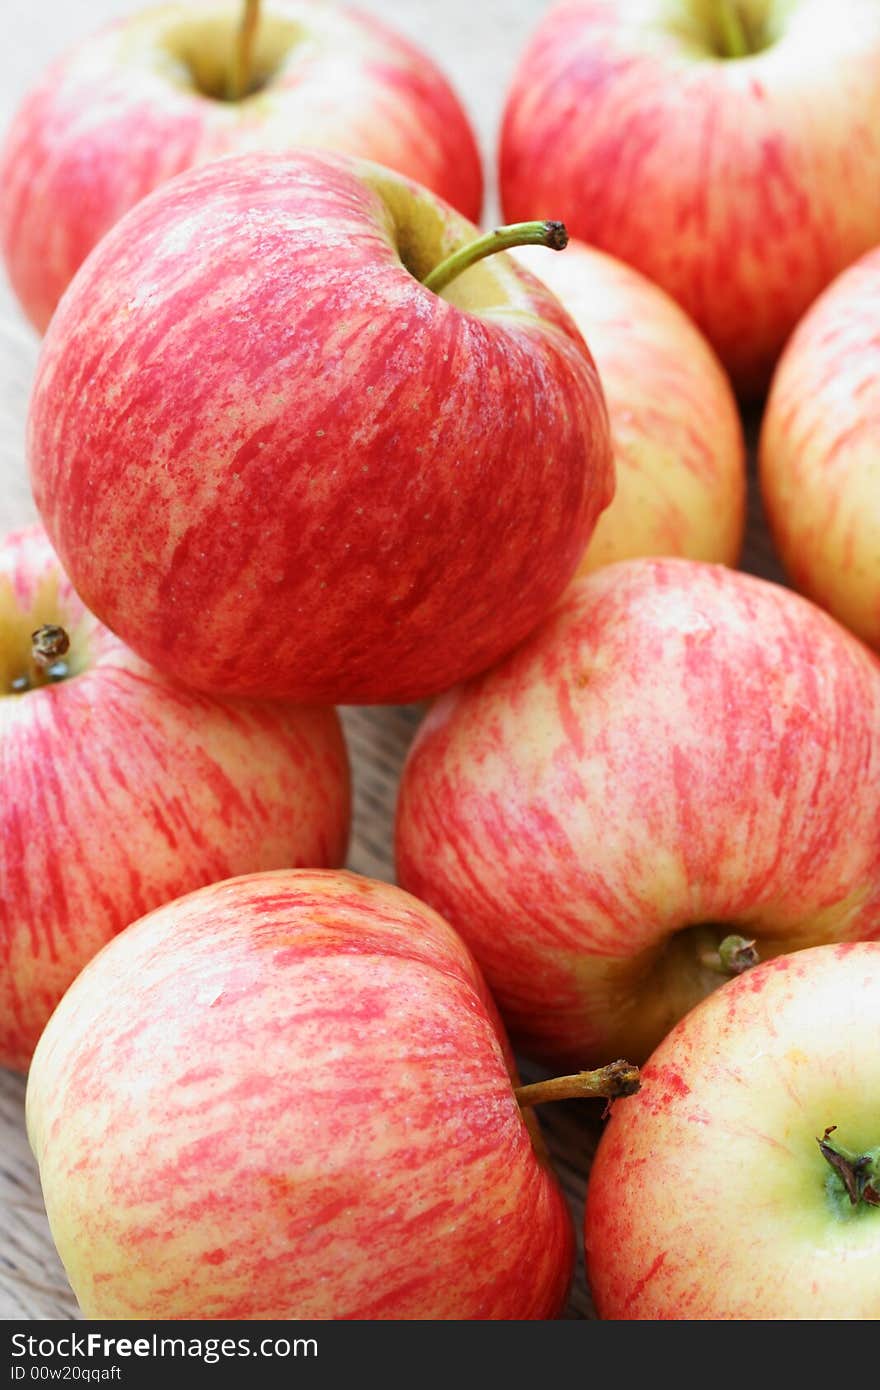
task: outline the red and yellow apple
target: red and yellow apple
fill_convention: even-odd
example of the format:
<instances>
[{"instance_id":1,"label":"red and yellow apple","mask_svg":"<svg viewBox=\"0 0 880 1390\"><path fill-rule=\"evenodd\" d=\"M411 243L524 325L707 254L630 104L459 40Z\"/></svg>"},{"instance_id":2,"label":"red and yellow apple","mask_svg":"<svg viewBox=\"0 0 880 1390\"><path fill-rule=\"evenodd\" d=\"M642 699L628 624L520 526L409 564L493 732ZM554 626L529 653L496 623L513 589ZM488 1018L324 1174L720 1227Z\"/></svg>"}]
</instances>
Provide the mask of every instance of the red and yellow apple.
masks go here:
<instances>
[{"instance_id":1,"label":"red and yellow apple","mask_svg":"<svg viewBox=\"0 0 880 1390\"><path fill-rule=\"evenodd\" d=\"M640 1094L617 1103L591 1168L585 1226L588 1272L597 1311L604 1318L630 1320L877 1320L880 1312L880 944L874 942L821 947L770 961L723 987L682 1020L643 1068Z\"/></svg>"},{"instance_id":2,"label":"red and yellow apple","mask_svg":"<svg viewBox=\"0 0 880 1390\"><path fill-rule=\"evenodd\" d=\"M235 873L288 866L338 866L345 858L349 821L348 766L342 734L333 710L213 700L186 690L147 667L93 618L73 592L42 532L35 528L7 538L0 550L0 1064L26 1070L39 1034L63 993L82 967L112 936L146 911L182 893ZM61 628L70 644L55 663L34 659L32 633Z\"/></svg>"},{"instance_id":3,"label":"red and yellow apple","mask_svg":"<svg viewBox=\"0 0 880 1390\"><path fill-rule=\"evenodd\" d=\"M583 334L599 371L609 415L616 476L615 498L599 519L577 572L582 575L615 561L643 556L671 555L735 565L739 556L745 520L745 451L740 417L730 383L710 346L679 306L653 283L627 265L581 242L571 242L562 257L537 247L518 248L513 254L556 294Z\"/></svg>"},{"instance_id":4,"label":"red and yellow apple","mask_svg":"<svg viewBox=\"0 0 880 1390\"><path fill-rule=\"evenodd\" d=\"M500 152L500 188L504 213L510 221L542 214L548 199L571 233L632 264L675 296L706 334L743 392L763 390L782 345L809 304L839 271L880 240L880 7L872 0L633 0L565 0L545 15L521 61L506 102Z\"/></svg>"},{"instance_id":5,"label":"red and yellow apple","mask_svg":"<svg viewBox=\"0 0 880 1390\"><path fill-rule=\"evenodd\" d=\"M436 700L417 735L403 775L396 824L399 882L440 911L471 945L515 1041L527 1055L584 1065L619 1054L641 1061L681 1016L722 980L727 937L755 938L761 958L829 941L880 937L880 663L820 609L786 589L726 568L677 559L639 560L613 565L575 583L540 629L492 671Z\"/></svg>"},{"instance_id":6,"label":"red and yellow apple","mask_svg":"<svg viewBox=\"0 0 880 1390\"><path fill-rule=\"evenodd\" d=\"M232 86L243 0L192 0L158 6L125 18L88 37L52 66L18 111L0 158L0 242L14 289L35 326L43 331L72 275L101 237L125 212L160 183L190 167L229 154L307 146L337 149L390 166L430 187L474 220L483 202L480 159L468 120L448 82L428 57L372 17L320 0L265 0L254 37L251 81L236 100Z\"/></svg>"},{"instance_id":7,"label":"red and yellow apple","mask_svg":"<svg viewBox=\"0 0 880 1390\"><path fill-rule=\"evenodd\" d=\"M877 328L880 305L880 251L873 251L843 273L820 297L797 328L776 370L763 421L760 446L760 474L764 505L776 545L794 584L874 647L880 647L880 448L877 429L880 416L880 339Z\"/></svg>"},{"instance_id":8,"label":"red and yellow apple","mask_svg":"<svg viewBox=\"0 0 880 1390\"><path fill-rule=\"evenodd\" d=\"M565 1302L574 1252L570 1218L535 1131L518 1107L510 1050L481 976L460 939L435 913L396 888L352 875L302 872L254 875L207 887L151 914L117 937L79 977L55 1013L38 1046L27 1087L27 1118L54 1238L85 1317L152 1319L534 1319L556 1317Z\"/></svg>"},{"instance_id":9,"label":"red and yellow apple","mask_svg":"<svg viewBox=\"0 0 880 1390\"><path fill-rule=\"evenodd\" d=\"M72 283L44 341L29 416L29 455L36 502L72 581L91 610L151 664L191 685L208 691L337 703L402 703L426 697L491 664L530 632L565 587L614 486L607 417L596 370L578 331L552 295L506 254L475 264L438 293L420 283L474 238L475 228L429 192L383 168L323 154L231 158L182 175L141 202L107 236Z\"/></svg>"}]
</instances>

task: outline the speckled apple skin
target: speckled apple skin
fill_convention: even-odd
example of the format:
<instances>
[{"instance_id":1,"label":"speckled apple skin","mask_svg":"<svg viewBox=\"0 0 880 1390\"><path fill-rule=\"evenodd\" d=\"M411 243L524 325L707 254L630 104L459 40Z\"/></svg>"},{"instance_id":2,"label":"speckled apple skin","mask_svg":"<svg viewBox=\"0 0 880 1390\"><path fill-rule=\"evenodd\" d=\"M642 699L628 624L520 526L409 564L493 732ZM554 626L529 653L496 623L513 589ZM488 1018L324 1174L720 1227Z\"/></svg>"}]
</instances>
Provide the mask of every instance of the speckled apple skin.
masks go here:
<instances>
[{"instance_id":1,"label":"speckled apple skin","mask_svg":"<svg viewBox=\"0 0 880 1390\"><path fill-rule=\"evenodd\" d=\"M184 174L130 211L81 269L46 335L31 402L27 437L36 504L77 590L100 619L160 670L207 691L336 703L406 702L428 696L491 664L535 626L568 582L614 482L606 412L595 367L575 326L547 290L507 256L473 268L438 297L404 266L399 250L423 273L476 234L474 227L426 191L376 166L302 152L236 158Z\"/></svg>"},{"instance_id":2,"label":"speckled apple skin","mask_svg":"<svg viewBox=\"0 0 880 1390\"><path fill-rule=\"evenodd\" d=\"M370 16L319 0L268 0L262 7L261 26L288 25L302 34L266 88L241 102L214 100L196 90L172 36L185 27L194 32L190 45L199 48L198 24L211 19L226 23L231 41L242 16L242 0L191 0L152 8L94 33L53 64L23 103L10 128L0 160L0 243L13 286L33 324L42 332L75 271L104 234L131 207L166 179L211 159L257 149L287 149L305 145L336 149L390 166L433 189L471 219L478 219L482 201L482 169L472 129L456 96L435 64L422 52Z\"/></svg>"},{"instance_id":3,"label":"speckled apple skin","mask_svg":"<svg viewBox=\"0 0 880 1390\"><path fill-rule=\"evenodd\" d=\"M880 10L873 0L801 0L786 14L782 4L761 6L778 12L779 35L774 45L743 60L722 61L713 56L698 5L667 0L566 0L543 18L518 66L507 100L500 148L500 188L506 221L539 215L548 198L572 234L634 265L674 296L704 330L743 393L762 391L783 343L809 304L840 270L880 240Z\"/></svg>"},{"instance_id":4,"label":"speckled apple skin","mask_svg":"<svg viewBox=\"0 0 880 1390\"><path fill-rule=\"evenodd\" d=\"M640 1094L616 1103L590 1172L585 1227L588 1273L599 1316L619 1320L876 1320L880 1315L880 1209L864 1210L840 1218L825 1196L830 1170L815 1141L836 1124L835 1139L857 1153L880 1145L880 943L846 943L780 957L727 984L682 1020L643 1068Z\"/></svg>"},{"instance_id":5,"label":"speckled apple skin","mask_svg":"<svg viewBox=\"0 0 880 1390\"><path fill-rule=\"evenodd\" d=\"M0 635L7 655L11 621L30 612L38 596L53 592L51 611L85 653L81 672L59 683L0 700L0 1064L25 1070L42 1029L68 984L107 940L151 908L212 881L241 872L290 866L336 867L344 861L348 839L350 804L347 756L339 722L333 710L213 700L175 685L141 662L83 608L39 527L6 538L0 547Z\"/></svg>"},{"instance_id":6,"label":"speckled apple skin","mask_svg":"<svg viewBox=\"0 0 880 1390\"><path fill-rule=\"evenodd\" d=\"M542 248L524 247L513 254L557 295L585 338L599 371L609 415L616 479L614 499L601 515L577 571L581 575L626 558L668 555L735 565L739 557L745 522L746 477L744 440L738 409L728 377L707 341L676 302L633 268L581 242L571 241L564 255L555 255Z\"/></svg>"},{"instance_id":7,"label":"speckled apple skin","mask_svg":"<svg viewBox=\"0 0 880 1390\"><path fill-rule=\"evenodd\" d=\"M114 940L69 991L40 1043L28 1082L28 1122L54 1237L85 1316L92 1318L199 1319L532 1319L558 1316L567 1294L573 1255L571 1223L561 1190L534 1148L513 1092L510 1050L481 977L462 941L434 912L394 887L349 874L303 872L249 876L212 886L152 914Z\"/></svg>"},{"instance_id":8,"label":"speckled apple skin","mask_svg":"<svg viewBox=\"0 0 880 1390\"><path fill-rule=\"evenodd\" d=\"M571 1066L622 1056L641 1062L680 1016L723 978L700 964L695 937L683 929L707 925L716 945L729 930L756 938L761 958L827 941L880 935L880 667L873 655L821 611L788 590L722 567L675 559L621 562L578 581L540 629L493 671L437 700L417 735L402 778L396 828L398 879L459 929L479 960L508 1027L524 1053Z\"/></svg>"},{"instance_id":9,"label":"speckled apple skin","mask_svg":"<svg viewBox=\"0 0 880 1390\"><path fill-rule=\"evenodd\" d=\"M760 473L764 504L776 546L794 583L875 648L880 647L880 338L876 329L880 312L880 252L874 250L842 274L817 301L796 330L776 371L763 422L760 449Z\"/></svg>"}]
</instances>

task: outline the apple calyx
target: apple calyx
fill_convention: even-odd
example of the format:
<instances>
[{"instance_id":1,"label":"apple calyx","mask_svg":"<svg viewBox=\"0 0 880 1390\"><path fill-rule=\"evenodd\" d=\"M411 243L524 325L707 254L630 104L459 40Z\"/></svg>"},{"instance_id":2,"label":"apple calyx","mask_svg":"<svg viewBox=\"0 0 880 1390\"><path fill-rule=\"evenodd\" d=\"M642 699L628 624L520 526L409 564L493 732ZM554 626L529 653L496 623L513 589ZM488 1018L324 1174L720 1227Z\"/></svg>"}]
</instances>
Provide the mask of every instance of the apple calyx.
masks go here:
<instances>
[{"instance_id":1,"label":"apple calyx","mask_svg":"<svg viewBox=\"0 0 880 1390\"><path fill-rule=\"evenodd\" d=\"M425 288L439 294L450 282L479 261L498 252L526 245L540 245L556 251L564 250L568 243L568 234L563 222L546 220L517 223L496 228L455 251L437 265L422 281Z\"/></svg>"},{"instance_id":2,"label":"apple calyx","mask_svg":"<svg viewBox=\"0 0 880 1390\"><path fill-rule=\"evenodd\" d=\"M253 49L260 16L260 0L244 0L242 16L237 32L227 87L227 99L232 102L240 100L249 94L252 80L253 58Z\"/></svg>"},{"instance_id":3,"label":"apple calyx","mask_svg":"<svg viewBox=\"0 0 880 1390\"><path fill-rule=\"evenodd\" d=\"M521 1109L548 1102L582 1098L602 1098L610 1100L633 1095L640 1089L640 1076L638 1067L621 1059L603 1067L566 1076L553 1078L515 1088L515 1097Z\"/></svg>"},{"instance_id":4,"label":"apple calyx","mask_svg":"<svg viewBox=\"0 0 880 1390\"><path fill-rule=\"evenodd\" d=\"M31 670L21 673L9 682L9 693L20 694L30 690L44 681L55 683L65 678L69 673L68 665L64 658L69 649L70 639L65 629L58 624L44 624L31 633Z\"/></svg>"},{"instance_id":5,"label":"apple calyx","mask_svg":"<svg viewBox=\"0 0 880 1390\"><path fill-rule=\"evenodd\" d=\"M880 1157L876 1151L858 1155L850 1152L837 1142L830 1142L829 1137L838 1127L832 1124L817 1141L821 1153L842 1184L852 1208L862 1203L869 1206L880 1207Z\"/></svg>"},{"instance_id":6,"label":"apple calyx","mask_svg":"<svg viewBox=\"0 0 880 1390\"><path fill-rule=\"evenodd\" d=\"M716 948L701 952L700 961L704 966L728 977L734 977L744 973L758 963L760 959L754 939L749 939L737 934L732 934L725 937Z\"/></svg>"}]
</instances>

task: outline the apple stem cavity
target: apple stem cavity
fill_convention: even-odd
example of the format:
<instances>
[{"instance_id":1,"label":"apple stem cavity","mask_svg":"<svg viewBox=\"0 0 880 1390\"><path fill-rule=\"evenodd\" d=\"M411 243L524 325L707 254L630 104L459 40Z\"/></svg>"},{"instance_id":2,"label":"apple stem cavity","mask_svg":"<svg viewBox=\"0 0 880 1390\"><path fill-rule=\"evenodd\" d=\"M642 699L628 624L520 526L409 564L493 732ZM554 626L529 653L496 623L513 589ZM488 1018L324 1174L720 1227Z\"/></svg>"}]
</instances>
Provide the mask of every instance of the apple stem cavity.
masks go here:
<instances>
[{"instance_id":1,"label":"apple stem cavity","mask_svg":"<svg viewBox=\"0 0 880 1390\"><path fill-rule=\"evenodd\" d=\"M744 19L736 0L717 0L716 12L717 18L717 38L720 56L729 59L737 59L750 56L751 51Z\"/></svg>"},{"instance_id":2,"label":"apple stem cavity","mask_svg":"<svg viewBox=\"0 0 880 1390\"><path fill-rule=\"evenodd\" d=\"M842 1185L852 1208L863 1204L874 1207L880 1207L880 1164L876 1151L859 1155L851 1152L838 1142L831 1141L829 1137L838 1127L831 1125L817 1141L821 1153Z\"/></svg>"},{"instance_id":3,"label":"apple stem cavity","mask_svg":"<svg viewBox=\"0 0 880 1390\"><path fill-rule=\"evenodd\" d=\"M231 101L239 101L248 95L252 80L253 58L253 49L260 16L260 0L245 0L241 21L237 32L226 97Z\"/></svg>"},{"instance_id":4,"label":"apple stem cavity","mask_svg":"<svg viewBox=\"0 0 880 1390\"><path fill-rule=\"evenodd\" d=\"M619 1060L598 1069L550 1079L516 1088L515 1096L520 1108L531 1107L543 1103L582 1098L603 1098L609 1100L630 1096L636 1093L640 1087L639 1068L624 1060Z\"/></svg>"},{"instance_id":5,"label":"apple stem cavity","mask_svg":"<svg viewBox=\"0 0 880 1390\"><path fill-rule=\"evenodd\" d=\"M537 245L558 251L564 250L568 243L568 233L563 223L558 221L530 221L499 227L458 249L437 265L422 282L426 288L438 294L463 272L484 258L518 246Z\"/></svg>"},{"instance_id":6,"label":"apple stem cavity","mask_svg":"<svg viewBox=\"0 0 880 1390\"><path fill-rule=\"evenodd\" d=\"M732 934L725 937L717 947L702 951L699 958L702 965L720 974L730 977L741 975L758 963L760 959L754 939L747 939L740 935Z\"/></svg>"}]
</instances>

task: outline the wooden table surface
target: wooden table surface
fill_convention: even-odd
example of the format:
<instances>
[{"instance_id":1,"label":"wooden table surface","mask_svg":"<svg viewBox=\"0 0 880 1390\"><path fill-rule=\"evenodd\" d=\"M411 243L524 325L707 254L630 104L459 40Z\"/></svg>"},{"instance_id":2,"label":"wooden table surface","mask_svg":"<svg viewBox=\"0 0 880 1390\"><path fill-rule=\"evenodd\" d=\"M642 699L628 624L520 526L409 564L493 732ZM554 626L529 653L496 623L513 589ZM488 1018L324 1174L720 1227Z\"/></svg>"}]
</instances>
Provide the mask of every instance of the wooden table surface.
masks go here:
<instances>
[{"instance_id":1,"label":"wooden table surface","mask_svg":"<svg viewBox=\"0 0 880 1390\"><path fill-rule=\"evenodd\" d=\"M361 0L362 7L371 9L430 50L453 79L475 121L491 178L491 157L504 90L516 57L545 6L538 0L485 0L477 7L468 0ZM23 1122L24 1078L0 1070L0 1320L75 1318L78 1311L47 1229L36 1170L25 1138ZM394 800L400 768L419 716L415 709L343 710L355 778L355 820L349 864L355 871L392 880L391 835ZM56 53L109 18L144 7L141 0L4 0L0 31L0 132L4 129L24 91ZM5 283L0 283L0 534L34 519L23 456L23 433L28 395L39 344L18 310ZM583 1200L590 1158L601 1125L594 1105L570 1103L547 1108L543 1117L553 1156L571 1205L580 1244ZM750 522L743 567L772 578L781 578L768 542L752 477L750 481ZM580 1252L568 1317L581 1318L591 1315ZM494 208L491 188L487 204L490 219ZM539 1074L523 1063L526 1078Z\"/></svg>"}]
</instances>

